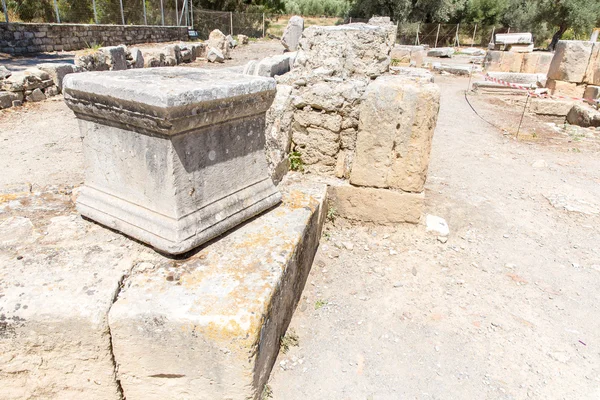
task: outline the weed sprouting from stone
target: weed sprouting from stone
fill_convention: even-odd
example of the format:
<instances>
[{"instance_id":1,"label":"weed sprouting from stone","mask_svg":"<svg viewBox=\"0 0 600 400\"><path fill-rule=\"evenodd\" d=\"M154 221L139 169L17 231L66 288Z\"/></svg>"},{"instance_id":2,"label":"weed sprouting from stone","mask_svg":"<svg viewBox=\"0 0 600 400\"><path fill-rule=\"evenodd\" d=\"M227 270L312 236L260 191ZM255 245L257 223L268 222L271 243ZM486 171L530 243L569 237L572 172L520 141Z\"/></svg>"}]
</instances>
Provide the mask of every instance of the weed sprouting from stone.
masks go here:
<instances>
[{"instance_id":1,"label":"weed sprouting from stone","mask_svg":"<svg viewBox=\"0 0 600 400\"><path fill-rule=\"evenodd\" d=\"M289 329L287 333L281 338L280 345L280 350L285 354L288 352L291 347L295 347L299 346L299 337L295 331L294 329Z\"/></svg>"}]
</instances>

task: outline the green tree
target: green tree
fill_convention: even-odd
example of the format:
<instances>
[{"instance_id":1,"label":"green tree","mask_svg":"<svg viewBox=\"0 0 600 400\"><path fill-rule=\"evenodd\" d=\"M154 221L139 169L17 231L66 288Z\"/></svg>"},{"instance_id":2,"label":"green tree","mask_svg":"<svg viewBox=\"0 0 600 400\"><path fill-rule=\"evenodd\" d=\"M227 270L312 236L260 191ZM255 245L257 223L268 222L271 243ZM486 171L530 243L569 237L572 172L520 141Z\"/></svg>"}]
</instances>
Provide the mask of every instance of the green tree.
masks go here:
<instances>
[{"instance_id":1,"label":"green tree","mask_svg":"<svg viewBox=\"0 0 600 400\"><path fill-rule=\"evenodd\" d=\"M596 0L537 0L537 14L535 20L538 22L544 22L556 29L549 46L550 51L554 49L557 43L568 29L572 29L577 33L591 32L591 30L596 24L600 23L600 1Z\"/></svg>"}]
</instances>

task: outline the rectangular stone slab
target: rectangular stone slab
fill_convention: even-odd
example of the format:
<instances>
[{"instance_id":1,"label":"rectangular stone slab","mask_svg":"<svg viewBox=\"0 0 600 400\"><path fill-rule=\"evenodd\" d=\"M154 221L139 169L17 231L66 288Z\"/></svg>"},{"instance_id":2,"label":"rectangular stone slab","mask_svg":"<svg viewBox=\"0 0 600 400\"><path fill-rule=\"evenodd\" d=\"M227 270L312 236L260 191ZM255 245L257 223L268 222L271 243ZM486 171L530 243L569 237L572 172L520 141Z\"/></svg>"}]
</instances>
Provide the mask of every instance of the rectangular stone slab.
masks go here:
<instances>
[{"instance_id":1,"label":"rectangular stone slab","mask_svg":"<svg viewBox=\"0 0 600 400\"><path fill-rule=\"evenodd\" d=\"M285 333L306 281L318 244L326 212L326 185L314 183L282 183L283 204L243 225L182 263L167 263L152 270L137 270L123 283L123 288L108 315L117 370L117 376L127 400L201 399L206 400L223 399L242 400L259 398L279 351L280 339Z\"/></svg>"},{"instance_id":2,"label":"rectangular stone slab","mask_svg":"<svg viewBox=\"0 0 600 400\"><path fill-rule=\"evenodd\" d=\"M184 253L217 236L280 202L281 197L269 176L264 147L265 114L275 95L274 79L189 68L154 68L123 71L74 74L66 76L64 82L65 101L78 117L83 143L85 162L85 183L76 205L82 215L122 232L167 253L174 254Z\"/></svg>"}]
</instances>

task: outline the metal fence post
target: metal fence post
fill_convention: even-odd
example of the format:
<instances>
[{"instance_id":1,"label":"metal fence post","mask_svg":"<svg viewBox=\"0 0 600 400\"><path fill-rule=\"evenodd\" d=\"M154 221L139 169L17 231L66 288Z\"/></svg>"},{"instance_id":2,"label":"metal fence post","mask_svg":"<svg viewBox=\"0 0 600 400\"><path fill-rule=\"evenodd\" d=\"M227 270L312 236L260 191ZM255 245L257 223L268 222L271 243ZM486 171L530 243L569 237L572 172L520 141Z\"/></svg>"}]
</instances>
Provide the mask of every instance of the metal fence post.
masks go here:
<instances>
[{"instance_id":1,"label":"metal fence post","mask_svg":"<svg viewBox=\"0 0 600 400\"><path fill-rule=\"evenodd\" d=\"M456 39L455 37L456 43L456 47L460 47L459 34L459 28L460 24L457 24L456 35Z\"/></svg>"},{"instance_id":2,"label":"metal fence post","mask_svg":"<svg viewBox=\"0 0 600 400\"><path fill-rule=\"evenodd\" d=\"M194 28L194 23L193 6L193 0L190 0L190 13L191 24L192 31Z\"/></svg>"},{"instance_id":3,"label":"metal fence post","mask_svg":"<svg viewBox=\"0 0 600 400\"><path fill-rule=\"evenodd\" d=\"M492 44L494 43L494 35L495 31L495 27L494 25L492 31L490 41L489 43ZM489 45L488 46L489 48Z\"/></svg>"},{"instance_id":4,"label":"metal fence post","mask_svg":"<svg viewBox=\"0 0 600 400\"><path fill-rule=\"evenodd\" d=\"M57 20L57 24L58 23L62 22L60 20L60 16L58 7L57 0L54 0L54 6Z\"/></svg>"},{"instance_id":5,"label":"metal fence post","mask_svg":"<svg viewBox=\"0 0 600 400\"><path fill-rule=\"evenodd\" d=\"M94 0L92 0L92 4L93 8L94 18L95 24L98 24L98 19L96 5L96 1Z\"/></svg>"},{"instance_id":6,"label":"metal fence post","mask_svg":"<svg viewBox=\"0 0 600 400\"><path fill-rule=\"evenodd\" d=\"M232 37L233 35L233 19L232 12L230 12L230 33Z\"/></svg>"},{"instance_id":7,"label":"metal fence post","mask_svg":"<svg viewBox=\"0 0 600 400\"><path fill-rule=\"evenodd\" d=\"M160 0L161 10L161 14L162 26L166 25L165 24L164 9L163 4L163 0Z\"/></svg>"},{"instance_id":8,"label":"metal fence post","mask_svg":"<svg viewBox=\"0 0 600 400\"><path fill-rule=\"evenodd\" d=\"M437 48L438 39L440 30L440 24L438 24L438 27L436 35L435 43L434 48Z\"/></svg>"},{"instance_id":9,"label":"metal fence post","mask_svg":"<svg viewBox=\"0 0 600 400\"><path fill-rule=\"evenodd\" d=\"M419 39L420 27L420 23L419 21L417 28L415 43L415 46L419 45L420 40Z\"/></svg>"},{"instance_id":10,"label":"metal fence post","mask_svg":"<svg viewBox=\"0 0 600 400\"><path fill-rule=\"evenodd\" d=\"M263 13L262 16L262 36L264 39L265 35L265 13Z\"/></svg>"},{"instance_id":11,"label":"metal fence post","mask_svg":"<svg viewBox=\"0 0 600 400\"><path fill-rule=\"evenodd\" d=\"M125 25L124 11L123 6L123 2L122 0L118 0L120 1L120 9L121 13L122 25Z\"/></svg>"},{"instance_id":12,"label":"metal fence post","mask_svg":"<svg viewBox=\"0 0 600 400\"><path fill-rule=\"evenodd\" d=\"M474 27L474 31L473 33L471 47L473 47L475 42L474 43L477 30L477 22Z\"/></svg>"},{"instance_id":13,"label":"metal fence post","mask_svg":"<svg viewBox=\"0 0 600 400\"><path fill-rule=\"evenodd\" d=\"M147 19L146 4L146 0L142 0L143 6L144 25L148 25L147 23Z\"/></svg>"},{"instance_id":14,"label":"metal fence post","mask_svg":"<svg viewBox=\"0 0 600 400\"><path fill-rule=\"evenodd\" d=\"M179 16L178 9L178 0L175 0L175 23L178 27L179 25L179 21L178 14Z\"/></svg>"},{"instance_id":15,"label":"metal fence post","mask_svg":"<svg viewBox=\"0 0 600 400\"><path fill-rule=\"evenodd\" d=\"M8 23L9 23L9 18L7 9L6 2L5 0L2 0L3 9L5 18L5 22Z\"/></svg>"}]
</instances>

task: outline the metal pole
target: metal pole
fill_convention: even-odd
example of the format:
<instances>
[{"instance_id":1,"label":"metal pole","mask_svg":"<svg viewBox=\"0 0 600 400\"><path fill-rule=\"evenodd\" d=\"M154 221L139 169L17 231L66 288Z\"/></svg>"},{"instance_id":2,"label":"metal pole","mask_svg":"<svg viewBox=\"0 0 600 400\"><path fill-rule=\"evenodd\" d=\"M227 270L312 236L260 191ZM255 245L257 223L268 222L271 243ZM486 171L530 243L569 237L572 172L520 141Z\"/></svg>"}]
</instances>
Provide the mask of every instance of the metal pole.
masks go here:
<instances>
[{"instance_id":1,"label":"metal pole","mask_svg":"<svg viewBox=\"0 0 600 400\"><path fill-rule=\"evenodd\" d=\"M165 20L164 13L163 0L160 0L161 10L161 12L162 26L166 25L165 24Z\"/></svg>"},{"instance_id":2,"label":"metal pole","mask_svg":"<svg viewBox=\"0 0 600 400\"><path fill-rule=\"evenodd\" d=\"M120 0L120 9L121 13L122 25L125 25L124 11L123 6L123 2L124 1Z\"/></svg>"},{"instance_id":3,"label":"metal pole","mask_svg":"<svg viewBox=\"0 0 600 400\"><path fill-rule=\"evenodd\" d=\"M490 44L493 44L494 42L494 36L495 30L495 26L493 26L492 32L490 40Z\"/></svg>"},{"instance_id":4,"label":"metal pole","mask_svg":"<svg viewBox=\"0 0 600 400\"><path fill-rule=\"evenodd\" d=\"M5 18L5 22L7 23L9 22L8 11L7 13L7 8L5 0L2 0L3 9Z\"/></svg>"},{"instance_id":5,"label":"metal pole","mask_svg":"<svg viewBox=\"0 0 600 400\"><path fill-rule=\"evenodd\" d=\"M459 28L460 24L457 24L456 35L456 39L455 37L456 43L456 47L460 47L459 36Z\"/></svg>"},{"instance_id":6,"label":"metal pole","mask_svg":"<svg viewBox=\"0 0 600 400\"><path fill-rule=\"evenodd\" d=\"M232 37L233 35L233 21L232 12L230 12L230 33Z\"/></svg>"},{"instance_id":7,"label":"metal pole","mask_svg":"<svg viewBox=\"0 0 600 400\"><path fill-rule=\"evenodd\" d=\"M146 4L146 0L142 0L143 6L144 25L148 25L147 21Z\"/></svg>"},{"instance_id":8,"label":"metal pole","mask_svg":"<svg viewBox=\"0 0 600 400\"><path fill-rule=\"evenodd\" d=\"M185 21L187 27L188 25L188 28L190 24L189 23L189 2L186 0L185 3Z\"/></svg>"},{"instance_id":9,"label":"metal pole","mask_svg":"<svg viewBox=\"0 0 600 400\"><path fill-rule=\"evenodd\" d=\"M190 15L191 21L191 26L192 30L194 29L194 25L193 8L193 0L190 0L190 11L191 17Z\"/></svg>"},{"instance_id":10,"label":"metal pole","mask_svg":"<svg viewBox=\"0 0 600 400\"><path fill-rule=\"evenodd\" d=\"M178 0L175 0L175 24L176 22L177 26L179 26L178 15L179 15L178 8Z\"/></svg>"},{"instance_id":11,"label":"metal pole","mask_svg":"<svg viewBox=\"0 0 600 400\"><path fill-rule=\"evenodd\" d=\"M507 33L510 33L510 27L508 27Z\"/></svg>"},{"instance_id":12,"label":"metal pole","mask_svg":"<svg viewBox=\"0 0 600 400\"><path fill-rule=\"evenodd\" d=\"M477 29L477 24L476 22L474 29L474 31L472 39L471 47L475 46L474 45L474 42Z\"/></svg>"},{"instance_id":13,"label":"metal pole","mask_svg":"<svg viewBox=\"0 0 600 400\"><path fill-rule=\"evenodd\" d=\"M98 19L96 5L96 1L94 0L92 0L93 10L94 16L94 20L97 25L98 23Z\"/></svg>"},{"instance_id":14,"label":"metal pole","mask_svg":"<svg viewBox=\"0 0 600 400\"><path fill-rule=\"evenodd\" d=\"M436 35L435 43L434 48L437 48L437 44L440 30L440 24L438 24L438 27Z\"/></svg>"},{"instance_id":15,"label":"metal pole","mask_svg":"<svg viewBox=\"0 0 600 400\"><path fill-rule=\"evenodd\" d=\"M60 20L60 16L58 7L57 0L54 0L55 14L56 12L57 23L58 23L62 22Z\"/></svg>"},{"instance_id":16,"label":"metal pole","mask_svg":"<svg viewBox=\"0 0 600 400\"><path fill-rule=\"evenodd\" d=\"M263 13L262 16L262 32L263 30L262 36L264 39L265 35L265 13Z\"/></svg>"},{"instance_id":17,"label":"metal pole","mask_svg":"<svg viewBox=\"0 0 600 400\"><path fill-rule=\"evenodd\" d=\"M527 106L530 97L530 93L528 92L522 115L520 121L516 135L516 139L518 140L520 130L523 120L524 116Z\"/></svg>"}]
</instances>

